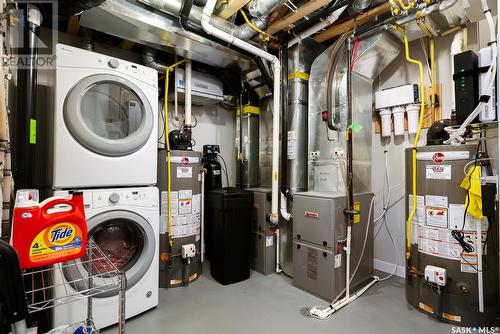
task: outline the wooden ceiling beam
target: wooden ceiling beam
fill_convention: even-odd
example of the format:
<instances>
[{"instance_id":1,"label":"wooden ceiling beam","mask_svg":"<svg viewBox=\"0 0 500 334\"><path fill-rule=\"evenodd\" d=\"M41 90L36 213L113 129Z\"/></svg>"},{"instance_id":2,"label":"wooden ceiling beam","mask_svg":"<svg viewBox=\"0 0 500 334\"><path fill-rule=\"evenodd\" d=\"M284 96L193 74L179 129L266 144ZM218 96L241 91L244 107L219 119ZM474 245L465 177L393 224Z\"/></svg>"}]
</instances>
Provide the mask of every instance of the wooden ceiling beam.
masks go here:
<instances>
[{"instance_id":1,"label":"wooden ceiling beam","mask_svg":"<svg viewBox=\"0 0 500 334\"><path fill-rule=\"evenodd\" d=\"M79 17L77 16L70 16L68 20L66 32L73 35L78 35L80 28L79 21Z\"/></svg>"},{"instance_id":2,"label":"wooden ceiling beam","mask_svg":"<svg viewBox=\"0 0 500 334\"><path fill-rule=\"evenodd\" d=\"M272 35L280 31L284 30L288 30L291 25L297 22L297 21L330 3L332 0L311 0L304 5L297 9L296 12L290 14L286 16L282 19L269 26L266 31L267 34Z\"/></svg>"},{"instance_id":3,"label":"wooden ceiling beam","mask_svg":"<svg viewBox=\"0 0 500 334\"><path fill-rule=\"evenodd\" d=\"M228 3L224 8L218 15L220 17L227 20L229 18L233 15L249 2L251 1L249 0L228 0Z\"/></svg>"},{"instance_id":4,"label":"wooden ceiling beam","mask_svg":"<svg viewBox=\"0 0 500 334\"><path fill-rule=\"evenodd\" d=\"M319 34L314 37L314 40L321 43L331 39L351 30L358 26L365 24L373 20L377 16L386 13L390 11L390 5L387 1L386 3L367 11L362 13L355 17L349 20L333 26L324 32Z\"/></svg>"}]
</instances>

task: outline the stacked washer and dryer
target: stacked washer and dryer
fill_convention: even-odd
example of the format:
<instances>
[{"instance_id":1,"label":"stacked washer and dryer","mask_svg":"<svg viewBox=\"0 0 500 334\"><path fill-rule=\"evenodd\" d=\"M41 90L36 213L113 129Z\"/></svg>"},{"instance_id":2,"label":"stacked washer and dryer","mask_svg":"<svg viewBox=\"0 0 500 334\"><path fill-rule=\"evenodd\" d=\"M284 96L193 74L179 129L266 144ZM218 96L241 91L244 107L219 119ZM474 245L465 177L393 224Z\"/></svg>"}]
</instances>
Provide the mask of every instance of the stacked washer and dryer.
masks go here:
<instances>
[{"instance_id":1,"label":"stacked washer and dryer","mask_svg":"<svg viewBox=\"0 0 500 334\"><path fill-rule=\"evenodd\" d=\"M51 118L49 122L49 139L48 180L53 194L63 196L74 190L83 191L89 235L119 269L126 272L127 280L126 303L126 317L129 318L154 307L158 304L159 227L159 201L158 190L155 186L157 177L157 144L158 78L155 70L111 57L68 46L59 44L56 51L57 63L53 84L54 96ZM118 294L100 294L93 299L93 315L96 326L101 329L118 322ZM82 321L86 316L86 299L54 308L53 321L54 326ZM79 291L82 287L71 284L75 279L68 272L54 278L61 289L55 289L54 295L67 295L67 288Z\"/></svg>"}]
</instances>

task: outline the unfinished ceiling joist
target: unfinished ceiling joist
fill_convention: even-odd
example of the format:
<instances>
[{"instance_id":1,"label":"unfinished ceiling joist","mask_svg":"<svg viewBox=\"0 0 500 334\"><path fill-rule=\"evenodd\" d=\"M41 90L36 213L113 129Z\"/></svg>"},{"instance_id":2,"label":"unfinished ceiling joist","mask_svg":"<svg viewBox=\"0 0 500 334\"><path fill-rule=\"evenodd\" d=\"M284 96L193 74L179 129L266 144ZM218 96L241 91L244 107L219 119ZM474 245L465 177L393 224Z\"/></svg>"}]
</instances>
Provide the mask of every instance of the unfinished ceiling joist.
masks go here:
<instances>
[{"instance_id":1,"label":"unfinished ceiling joist","mask_svg":"<svg viewBox=\"0 0 500 334\"><path fill-rule=\"evenodd\" d=\"M384 14L390 11L390 5L387 1L386 3L374 8L359 15L349 20L334 26L322 33L317 35L314 40L318 42L323 42L329 40L346 32L350 31L356 27L362 25L371 21L375 17L379 15Z\"/></svg>"},{"instance_id":2,"label":"unfinished ceiling joist","mask_svg":"<svg viewBox=\"0 0 500 334\"><path fill-rule=\"evenodd\" d=\"M267 34L272 35L280 31L289 29L290 26L299 20L330 3L332 0L313 0L308 2L299 8L295 12L288 15L282 19L271 25L270 25L266 31Z\"/></svg>"},{"instance_id":3,"label":"unfinished ceiling joist","mask_svg":"<svg viewBox=\"0 0 500 334\"><path fill-rule=\"evenodd\" d=\"M228 0L228 3L222 11L218 16L224 19L227 19L233 15L249 2L251 1L249 0Z\"/></svg>"}]
</instances>

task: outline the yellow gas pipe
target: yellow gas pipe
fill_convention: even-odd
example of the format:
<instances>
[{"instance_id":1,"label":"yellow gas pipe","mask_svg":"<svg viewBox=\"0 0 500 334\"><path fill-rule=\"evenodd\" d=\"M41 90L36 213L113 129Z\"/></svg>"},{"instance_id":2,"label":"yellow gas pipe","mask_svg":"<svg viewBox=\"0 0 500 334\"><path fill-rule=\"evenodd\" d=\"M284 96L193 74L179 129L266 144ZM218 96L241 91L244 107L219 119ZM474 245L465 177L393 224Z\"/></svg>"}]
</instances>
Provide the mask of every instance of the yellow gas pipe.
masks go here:
<instances>
[{"instance_id":1,"label":"yellow gas pipe","mask_svg":"<svg viewBox=\"0 0 500 334\"><path fill-rule=\"evenodd\" d=\"M419 88L421 105L420 106L420 114L418 127L413 144L412 161L412 208L409 214L406 225L407 225L407 245L406 258L409 260L410 256L412 235L411 224L416 211L417 201L417 180L416 161L417 163L416 155L416 151L418 144L423 123L425 111L424 88L424 74L422 62L416 60L411 58L409 52L409 45L407 36L405 31L402 27L394 26L395 29L400 32L404 41L405 53L407 62L415 64L419 66L420 80L420 86Z\"/></svg>"},{"instance_id":2,"label":"yellow gas pipe","mask_svg":"<svg viewBox=\"0 0 500 334\"><path fill-rule=\"evenodd\" d=\"M171 197L171 156L170 145L168 137L169 131L169 125L168 102L169 74L172 69L185 62L185 60L174 63L174 64L166 68L165 79L164 101L165 123L165 143L167 151L167 208L168 212L167 215L168 237L169 247L171 248L173 246L172 235ZM169 255L167 253L167 258L165 259L165 254L161 254L163 260L167 260Z\"/></svg>"}]
</instances>

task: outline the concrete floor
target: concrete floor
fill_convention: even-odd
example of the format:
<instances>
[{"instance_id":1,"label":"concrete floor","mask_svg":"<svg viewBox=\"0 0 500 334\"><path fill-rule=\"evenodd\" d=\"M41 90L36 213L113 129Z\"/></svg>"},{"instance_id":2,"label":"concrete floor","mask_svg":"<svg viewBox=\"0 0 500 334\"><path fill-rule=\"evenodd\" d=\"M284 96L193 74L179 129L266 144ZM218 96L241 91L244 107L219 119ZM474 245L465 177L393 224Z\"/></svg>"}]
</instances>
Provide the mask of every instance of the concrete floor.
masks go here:
<instances>
[{"instance_id":1,"label":"concrete floor","mask_svg":"<svg viewBox=\"0 0 500 334\"><path fill-rule=\"evenodd\" d=\"M373 333L399 334L410 333L451 333L451 325L441 323L419 312L406 303L404 293L404 280L400 278L392 278L387 281L378 283L355 302L333 315L330 319L322 321L305 317L300 314L300 309L306 306L325 305L326 302L292 286L287 276L274 274L266 276L253 272L250 280L227 286L222 286L206 274L189 286L166 290L161 288L159 307L127 321L126 329L127 333L160 334L170 333L211 334L257 333L261 334L274 333L319 333L340 333L344 334ZM116 329L110 328L103 333L113 333Z\"/></svg>"}]
</instances>

